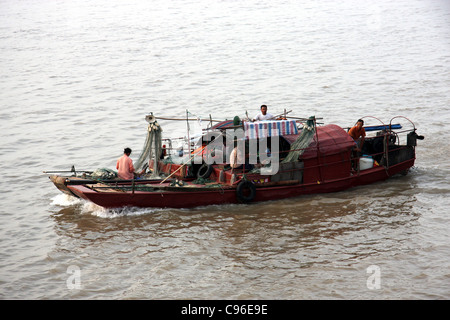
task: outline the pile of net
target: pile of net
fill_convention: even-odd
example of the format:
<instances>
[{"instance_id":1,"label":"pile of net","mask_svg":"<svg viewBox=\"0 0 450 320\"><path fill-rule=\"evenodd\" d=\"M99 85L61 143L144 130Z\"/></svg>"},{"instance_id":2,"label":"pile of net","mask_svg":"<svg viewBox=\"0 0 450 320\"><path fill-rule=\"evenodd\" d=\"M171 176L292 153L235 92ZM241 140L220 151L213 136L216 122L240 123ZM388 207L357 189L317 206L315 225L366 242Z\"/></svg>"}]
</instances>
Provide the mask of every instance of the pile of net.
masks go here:
<instances>
[{"instance_id":1,"label":"pile of net","mask_svg":"<svg viewBox=\"0 0 450 320\"><path fill-rule=\"evenodd\" d=\"M298 161L299 157L303 154L305 150L310 144L315 134L315 124L314 117L310 117L308 121L304 124L303 129L295 141L290 145L290 151L286 157L282 162L282 163Z\"/></svg>"},{"instance_id":2,"label":"pile of net","mask_svg":"<svg viewBox=\"0 0 450 320\"><path fill-rule=\"evenodd\" d=\"M155 120L155 122L149 124L147 134L146 140L142 151L139 157L134 166L136 171L140 171L147 166L150 159L154 159L156 154L158 159L161 154L162 150L162 130L159 124ZM155 166L153 174L158 176L157 166Z\"/></svg>"},{"instance_id":3,"label":"pile of net","mask_svg":"<svg viewBox=\"0 0 450 320\"><path fill-rule=\"evenodd\" d=\"M118 174L114 171L106 168L98 168L100 169L96 169L91 175L91 176L93 179L104 180L109 180L117 178Z\"/></svg>"}]
</instances>

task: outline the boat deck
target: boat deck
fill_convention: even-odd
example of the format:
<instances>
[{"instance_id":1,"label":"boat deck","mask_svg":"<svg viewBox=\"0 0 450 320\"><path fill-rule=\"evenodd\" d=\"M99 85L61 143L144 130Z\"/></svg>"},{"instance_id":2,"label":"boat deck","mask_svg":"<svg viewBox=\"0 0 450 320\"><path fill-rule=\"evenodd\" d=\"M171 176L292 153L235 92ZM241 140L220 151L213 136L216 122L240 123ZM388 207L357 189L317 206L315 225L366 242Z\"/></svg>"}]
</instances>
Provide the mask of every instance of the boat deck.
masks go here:
<instances>
[{"instance_id":1,"label":"boat deck","mask_svg":"<svg viewBox=\"0 0 450 320\"><path fill-rule=\"evenodd\" d=\"M161 183L141 184L131 185L133 184L119 185L121 184L113 185L104 183L88 184L84 185L93 191L101 193L119 193L130 192L134 193L147 192L153 192L174 191L178 192L183 191L187 192L192 191L206 191L210 190L213 191L217 190L234 189L237 187L235 186L225 185L214 182L203 184L197 184L188 182L184 182L180 185L175 184L167 182L169 183Z\"/></svg>"}]
</instances>

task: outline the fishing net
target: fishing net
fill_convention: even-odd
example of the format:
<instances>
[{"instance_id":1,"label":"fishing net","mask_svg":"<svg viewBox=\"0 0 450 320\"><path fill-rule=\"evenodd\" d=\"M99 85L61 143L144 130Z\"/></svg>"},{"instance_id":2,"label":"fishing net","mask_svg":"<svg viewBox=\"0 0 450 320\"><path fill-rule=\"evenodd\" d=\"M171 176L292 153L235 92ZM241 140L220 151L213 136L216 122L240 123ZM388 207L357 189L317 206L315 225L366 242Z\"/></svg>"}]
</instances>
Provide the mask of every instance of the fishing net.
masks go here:
<instances>
[{"instance_id":1,"label":"fishing net","mask_svg":"<svg viewBox=\"0 0 450 320\"><path fill-rule=\"evenodd\" d=\"M149 124L146 138L143 149L138 159L135 163L135 170L140 171L147 167L150 159L159 159L162 151L162 129L159 124L155 120L155 122ZM153 175L158 175L158 167L156 164L153 169Z\"/></svg>"},{"instance_id":2,"label":"fishing net","mask_svg":"<svg viewBox=\"0 0 450 320\"><path fill-rule=\"evenodd\" d=\"M310 117L308 121L304 124L303 129L300 134L295 141L291 144L289 153L286 157L282 162L282 163L298 161L299 157L304 153L305 149L309 146L311 142L314 137L316 128L315 129L315 124L314 117Z\"/></svg>"},{"instance_id":3,"label":"fishing net","mask_svg":"<svg viewBox=\"0 0 450 320\"><path fill-rule=\"evenodd\" d=\"M98 168L100 169L96 169L91 175L91 176L93 179L104 180L108 180L112 179L117 178L117 173L114 171L110 169L104 168Z\"/></svg>"}]
</instances>

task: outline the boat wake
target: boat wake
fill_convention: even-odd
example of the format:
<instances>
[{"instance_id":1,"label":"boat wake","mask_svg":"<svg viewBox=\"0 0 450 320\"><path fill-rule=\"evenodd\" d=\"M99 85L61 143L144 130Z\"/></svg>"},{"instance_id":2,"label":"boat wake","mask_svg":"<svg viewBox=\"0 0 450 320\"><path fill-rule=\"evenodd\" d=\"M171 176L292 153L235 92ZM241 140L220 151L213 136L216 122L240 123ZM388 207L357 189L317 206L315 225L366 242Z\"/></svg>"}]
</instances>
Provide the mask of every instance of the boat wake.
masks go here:
<instances>
[{"instance_id":1,"label":"boat wake","mask_svg":"<svg viewBox=\"0 0 450 320\"><path fill-rule=\"evenodd\" d=\"M115 209L109 208L104 208L88 202L84 202L81 214L90 214L102 218L113 218L126 217L141 216L150 214L161 211L163 209L139 208L133 207L113 208Z\"/></svg>"},{"instance_id":2,"label":"boat wake","mask_svg":"<svg viewBox=\"0 0 450 320\"><path fill-rule=\"evenodd\" d=\"M70 207L77 206L80 214L88 214L99 217L104 218L113 218L129 216L139 216L153 213L161 211L162 209L139 208L133 207L125 207L121 208L111 209L104 208L86 200L77 198L66 194L60 194L51 199L52 201L51 205L55 206L64 207Z\"/></svg>"},{"instance_id":3,"label":"boat wake","mask_svg":"<svg viewBox=\"0 0 450 320\"><path fill-rule=\"evenodd\" d=\"M51 199L52 201L51 205L64 207L77 205L82 203L83 202L81 199L65 194L60 194Z\"/></svg>"}]
</instances>

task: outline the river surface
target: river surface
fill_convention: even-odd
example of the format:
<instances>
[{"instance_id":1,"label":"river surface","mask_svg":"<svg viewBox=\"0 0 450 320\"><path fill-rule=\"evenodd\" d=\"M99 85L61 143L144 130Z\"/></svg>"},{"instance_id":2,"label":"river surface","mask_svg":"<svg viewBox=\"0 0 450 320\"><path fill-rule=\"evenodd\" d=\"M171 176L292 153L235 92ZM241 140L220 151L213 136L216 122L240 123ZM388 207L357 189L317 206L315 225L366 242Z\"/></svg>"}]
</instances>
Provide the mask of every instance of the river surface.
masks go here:
<instances>
[{"instance_id":1,"label":"river surface","mask_svg":"<svg viewBox=\"0 0 450 320\"><path fill-rule=\"evenodd\" d=\"M430 299L450 299L450 158L450 2L442 0L355 1L155 1L105 1L0 0L0 119L2 135L0 146L0 299ZM42 172L46 170L113 168L124 147L133 148L132 159L136 160L146 137L145 115L151 112L160 116L184 117L187 110L196 117L222 119L256 114L263 103L275 114L288 110L299 117L320 116L323 122L349 127L359 118L368 115L386 122L398 114L409 118L426 140L418 141L416 166L407 175L342 192L245 205L210 206L191 209L105 209L61 194ZM185 136L186 122L160 121L166 136Z\"/></svg>"}]
</instances>

